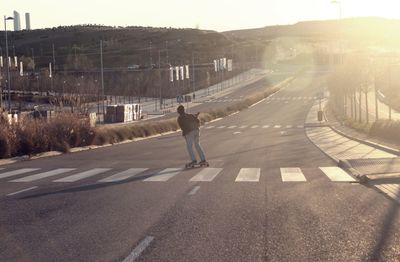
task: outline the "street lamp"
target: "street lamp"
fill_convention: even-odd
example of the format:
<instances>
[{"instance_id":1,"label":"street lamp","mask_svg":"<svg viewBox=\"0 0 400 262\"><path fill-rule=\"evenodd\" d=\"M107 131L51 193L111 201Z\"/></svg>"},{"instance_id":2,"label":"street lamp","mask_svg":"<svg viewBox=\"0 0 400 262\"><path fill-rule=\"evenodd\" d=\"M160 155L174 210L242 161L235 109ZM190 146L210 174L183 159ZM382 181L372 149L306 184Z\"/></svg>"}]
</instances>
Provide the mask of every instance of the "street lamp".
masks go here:
<instances>
[{"instance_id":1,"label":"street lamp","mask_svg":"<svg viewBox=\"0 0 400 262\"><path fill-rule=\"evenodd\" d=\"M339 19L342 19L342 0L332 0L331 3L332 4L338 4L339 6Z\"/></svg>"},{"instance_id":2,"label":"street lamp","mask_svg":"<svg viewBox=\"0 0 400 262\"><path fill-rule=\"evenodd\" d=\"M5 37L6 45L6 60L7 74L7 78L8 96L8 110L10 114L11 112L11 98L10 81L10 72L9 68L10 68L9 62L8 45L7 26L7 20L14 20L14 18L12 17L8 17L4 16Z\"/></svg>"}]
</instances>

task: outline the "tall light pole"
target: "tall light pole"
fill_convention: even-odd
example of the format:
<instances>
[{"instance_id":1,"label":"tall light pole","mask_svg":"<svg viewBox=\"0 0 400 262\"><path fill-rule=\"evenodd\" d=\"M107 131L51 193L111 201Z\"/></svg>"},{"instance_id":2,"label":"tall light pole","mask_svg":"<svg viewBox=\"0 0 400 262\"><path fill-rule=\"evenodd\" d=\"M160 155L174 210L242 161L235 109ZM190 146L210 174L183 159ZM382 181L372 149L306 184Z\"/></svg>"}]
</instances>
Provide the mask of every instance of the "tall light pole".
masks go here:
<instances>
[{"instance_id":1,"label":"tall light pole","mask_svg":"<svg viewBox=\"0 0 400 262\"><path fill-rule=\"evenodd\" d=\"M331 3L332 4L338 4L339 6L339 19L342 19L342 0L332 0Z\"/></svg>"},{"instance_id":2,"label":"tall light pole","mask_svg":"<svg viewBox=\"0 0 400 262\"><path fill-rule=\"evenodd\" d=\"M6 45L6 59L7 75L7 79L8 97L8 112L11 113L11 99L10 80L10 72L9 68L10 66L9 62L8 45L7 26L7 20L11 20L15 19L12 17L8 17L4 16L5 37Z\"/></svg>"}]
</instances>

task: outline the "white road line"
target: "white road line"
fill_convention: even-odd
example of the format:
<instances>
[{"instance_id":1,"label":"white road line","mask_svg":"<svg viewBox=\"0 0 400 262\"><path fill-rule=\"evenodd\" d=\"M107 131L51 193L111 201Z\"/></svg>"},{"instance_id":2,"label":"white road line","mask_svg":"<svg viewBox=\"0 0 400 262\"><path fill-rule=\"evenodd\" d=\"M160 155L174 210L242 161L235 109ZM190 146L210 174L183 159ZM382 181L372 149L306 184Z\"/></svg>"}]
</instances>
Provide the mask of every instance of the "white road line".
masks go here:
<instances>
[{"instance_id":1,"label":"white road line","mask_svg":"<svg viewBox=\"0 0 400 262\"><path fill-rule=\"evenodd\" d=\"M259 182L260 176L260 168L242 168L239 173L235 181L236 182Z\"/></svg>"},{"instance_id":2,"label":"white road line","mask_svg":"<svg viewBox=\"0 0 400 262\"><path fill-rule=\"evenodd\" d=\"M251 108L265 101L266 99L265 98L260 101L250 106L249 108Z\"/></svg>"},{"instance_id":3,"label":"white road line","mask_svg":"<svg viewBox=\"0 0 400 262\"><path fill-rule=\"evenodd\" d=\"M271 102L272 101L268 101L267 104L270 104Z\"/></svg>"},{"instance_id":4,"label":"white road line","mask_svg":"<svg viewBox=\"0 0 400 262\"><path fill-rule=\"evenodd\" d=\"M55 180L52 182L76 182L76 181L91 177L92 176L106 172L111 170L111 168L96 168L87 171L75 174L61 179Z\"/></svg>"},{"instance_id":5,"label":"white road line","mask_svg":"<svg viewBox=\"0 0 400 262\"><path fill-rule=\"evenodd\" d=\"M286 128L289 129L293 128L293 126L291 125L287 125Z\"/></svg>"},{"instance_id":6,"label":"white road line","mask_svg":"<svg viewBox=\"0 0 400 262\"><path fill-rule=\"evenodd\" d=\"M338 167L320 167L320 169L331 181L336 182L354 182L356 181L353 177L348 174L342 169Z\"/></svg>"},{"instance_id":7,"label":"white road line","mask_svg":"<svg viewBox=\"0 0 400 262\"><path fill-rule=\"evenodd\" d=\"M131 252L129 256L124 259L123 262L132 262L136 260L141 254L150 244L154 239L155 238L151 236L147 236L144 240L140 242L138 246Z\"/></svg>"},{"instance_id":8,"label":"white road line","mask_svg":"<svg viewBox=\"0 0 400 262\"><path fill-rule=\"evenodd\" d=\"M9 177L23 174L35 171L40 170L39 168L22 168L24 169L14 170L16 171L11 171L3 173L0 174L0 179Z\"/></svg>"},{"instance_id":9,"label":"white road line","mask_svg":"<svg viewBox=\"0 0 400 262\"><path fill-rule=\"evenodd\" d=\"M277 129L281 128L281 125L275 125L274 128Z\"/></svg>"},{"instance_id":10,"label":"white road line","mask_svg":"<svg viewBox=\"0 0 400 262\"><path fill-rule=\"evenodd\" d=\"M33 190L39 187L37 186L33 186L35 187L32 187L18 191L13 193L7 194L7 196L12 196L22 193Z\"/></svg>"},{"instance_id":11,"label":"white road line","mask_svg":"<svg viewBox=\"0 0 400 262\"><path fill-rule=\"evenodd\" d=\"M226 127L227 126L219 126L218 129L222 129Z\"/></svg>"},{"instance_id":12,"label":"white road line","mask_svg":"<svg viewBox=\"0 0 400 262\"><path fill-rule=\"evenodd\" d=\"M249 127L246 125L244 125L239 128L242 129Z\"/></svg>"},{"instance_id":13,"label":"white road line","mask_svg":"<svg viewBox=\"0 0 400 262\"><path fill-rule=\"evenodd\" d=\"M190 179L190 181L195 182L211 182L222 170L222 168L205 168L196 175Z\"/></svg>"},{"instance_id":14,"label":"white road line","mask_svg":"<svg viewBox=\"0 0 400 262\"><path fill-rule=\"evenodd\" d=\"M232 134L236 135L242 133L240 132L235 132Z\"/></svg>"},{"instance_id":15,"label":"white road line","mask_svg":"<svg viewBox=\"0 0 400 262\"><path fill-rule=\"evenodd\" d=\"M257 125L255 125L250 128L254 129L260 127Z\"/></svg>"},{"instance_id":16,"label":"white road line","mask_svg":"<svg viewBox=\"0 0 400 262\"><path fill-rule=\"evenodd\" d=\"M109 183L122 181L128 179L137 175L148 170L148 168L132 168L125 171L118 173L106 178L102 179L97 182L101 183Z\"/></svg>"},{"instance_id":17,"label":"white road line","mask_svg":"<svg viewBox=\"0 0 400 262\"><path fill-rule=\"evenodd\" d=\"M45 178L58 175L76 170L75 168L60 168L50 171L41 173L25 177L22 178L9 181L10 182L30 182Z\"/></svg>"},{"instance_id":18,"label":"white road line","mask_svg":"<svg viewBox=\"0 0 400 262\"><path fill-rule=\"evenodd\" d=\"M266 129L270 127L270 125L264 125L263 128Z\"/></svg>"},{"instance_id":19,"label":"white road line","mask_svg":"<svg viewBox=\"0 0 400 262\"><path fill-rule=\"evenodd\" d=\"M194 195L199 191L200 187L201 186L195 186L189 193L188 195Z\"/></svg>"},{"instance_id":20,"label":"white road line","mask_svg":"<svg viewBox=\"0 0 400 262\"><path fill-rule=\"evenodd\" d=\"M305 177L300 168L283 168L279 169L281 170L282 181L285 182L300 182L307 181Z\"/></svg>"},{"instance_id":21,"label":"white road line","mask_svg":"<svg viewBox=\"0 0 400 262\"><path fill-rule=\"evenodd\" d=\"M211 129L215 127L216 126L208 126L204 128L208 129Z\"/></svg>"},{"instance_id":22,"label":"white road line","mask_svg":"<svg viewBox=\"0 0 400 262\"><path fill-rule=\"evenodd\" d=\"M235 124L234 126L227 127L230 129L236 128Z\"/></svg>"},{"instance_id":23,"label":"white road line","mask_svg":"<svg viewBox=\"0 0 400 262\"><path fill-rule=\"evenodd\" d=\"M183 169L181 168L168 168L163 170L144 180L142 181L147 182L163 182L167 181L173 177L181 172L182 172Z\"/></svg>"}]
</instances>

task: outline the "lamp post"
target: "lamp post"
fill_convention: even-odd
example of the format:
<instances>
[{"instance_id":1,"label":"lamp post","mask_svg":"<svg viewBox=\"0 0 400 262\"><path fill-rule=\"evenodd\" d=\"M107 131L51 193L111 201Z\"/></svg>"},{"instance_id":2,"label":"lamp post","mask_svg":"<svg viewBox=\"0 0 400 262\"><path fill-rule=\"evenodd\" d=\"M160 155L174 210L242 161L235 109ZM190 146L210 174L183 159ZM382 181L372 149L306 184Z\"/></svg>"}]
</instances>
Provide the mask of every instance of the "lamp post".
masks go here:
<instances>
[{"instance_id":1,"label":"lamp post","mask_svg":"<svg viewBox=\"0 0 400 262\"><path fill-rule=\"evenodd\" d=\"M332 0L331 3L332 4L338 4L339 6L339 19L342 19L342 0Z\"/></svg>"},{"instance_id":2,"label":"lamp post","mask_svg":"<svg viewBox=\"0 0 400 262\"><path fill-rule=\"evenodd\" d=\"M7 20L11 20L15 19L12 17L8 17L4 16L5 37L6 45L6 59L7 75L7 79L8 97L8 110L10 114L11 112L11 98L10 81L10 69L8 49L8 45L7 26Z\"/></svg>"}]
</instances>

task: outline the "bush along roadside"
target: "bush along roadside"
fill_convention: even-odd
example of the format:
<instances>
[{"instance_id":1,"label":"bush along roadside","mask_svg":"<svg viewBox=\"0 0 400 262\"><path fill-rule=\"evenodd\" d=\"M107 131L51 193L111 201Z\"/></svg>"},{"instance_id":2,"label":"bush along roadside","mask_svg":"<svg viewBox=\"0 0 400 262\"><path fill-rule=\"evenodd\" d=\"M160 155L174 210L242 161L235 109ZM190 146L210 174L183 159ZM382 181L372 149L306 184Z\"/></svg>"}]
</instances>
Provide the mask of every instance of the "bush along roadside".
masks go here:
<instances>
[{"instance_id":1,"label":"bush along roadside","mask_svg":"<svg viewBox=\"0 0 400 262\"><path fill-rule=\"evenodd\" d=\"M68 152L71 147L76 147L91 144L93 140L95 132L90 126L89 120L74 114L63 114L57 116L49 122L44 119L34 119L26 117L21 119L16 123L9 124L4 120L0 125L0 158L12 157L25 155L29 155L51 151Z\"/></svg>"},{"instance_id":2,"label":"bush along roadside","mask_svg":"<svg viewBox=\"0 0 400 262\"><path fill-rule=\"evenodd\" d=\"M97 128L91 128L90 123L88 118L83 118L75 114L61 114L50 120L25 118L16 123L10 124L4 121L0 123L0 159L25 155L31 155L51 151L69 152L70 148L94 145L100 146L101 145L112 144L134 139L147 137L179 130L179 127L175 118L155 122L139 123L134 125L130 125L113 127L102 126ZM223 109L213 110L201 113L199 117L202 124L213 120L219 118L225 117L236 112L241 111L258 102L268 97L293 81L295 77L290 77L280 83L261 92L256 93L246 98L245 100L229 106Z\"/></svg>"},{"instance_id":3,"label":"bush along roadside","mask_svg":"<svg viewBox=\"0 0 400 262\"><path fill-rule=\"evenodd\" d=\"M358 121L348 117L346 117L338 113L329 105L328 108L332 112L336 119L341 121L344 125L357 131L364 133L368 135L379 139L383 139L391 143L396 143L394 144L400 145L400 121L386 120L379 120L375 122L367 124L368 123Z\"/></svg>"}]
</instances>

